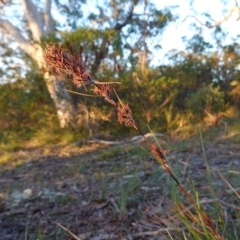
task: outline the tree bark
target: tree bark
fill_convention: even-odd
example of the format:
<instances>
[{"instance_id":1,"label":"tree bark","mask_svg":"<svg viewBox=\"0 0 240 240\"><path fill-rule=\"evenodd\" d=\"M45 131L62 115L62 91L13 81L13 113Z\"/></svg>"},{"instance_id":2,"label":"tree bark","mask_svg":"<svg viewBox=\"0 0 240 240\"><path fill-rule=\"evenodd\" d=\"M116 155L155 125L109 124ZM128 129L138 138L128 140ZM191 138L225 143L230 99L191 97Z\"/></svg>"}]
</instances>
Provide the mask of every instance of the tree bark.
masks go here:
<instances>
[{"instance_id":1,"label":"tree bark","mask_svg":"<svg viewBox=\"0 0 240 240\"><path fill-rule=\"evenodd\" d=\"M22 7L25 15L27 19L29 27L32 33L33 38L36 43L32 43L30 39L26 39L22 34L20 30L9 21L0 17L0 27L4 30L5 34L7 34L13 38L19 45L19 47L35 61L36 61L39 69L47 69L46 63L43 57L43 50L40 45L41 38L45 35L50 33L54 33L54 29L53 20L51 14L51 0L46 0L45 5L45 12L43 17L37 9L37 8L31 0L21 0ZM56 77L46 70L43 76L48 90L51 98L53 100L61 128L64 128L70 125L73 125L74 115L74 109L69 93L63 89L65 89L65 85L63 81L59 81Z\"/></svg>"},{"instance_id":2,"label":"tree bark","mask_svg":"<svg viewBox=\"0 0 240 240\"><path fill-rule=\"evenodd\" d=\"M44 75L44 79L50 96L54 102L59 121L60 127L64 128L70 125L73 125L74 116L74 112L73 103L72 105L71 99L67 91L64 90L64 82L60 81L54 76L49 73L50 72L45 72Z\"/></svg>"}]
</instances>

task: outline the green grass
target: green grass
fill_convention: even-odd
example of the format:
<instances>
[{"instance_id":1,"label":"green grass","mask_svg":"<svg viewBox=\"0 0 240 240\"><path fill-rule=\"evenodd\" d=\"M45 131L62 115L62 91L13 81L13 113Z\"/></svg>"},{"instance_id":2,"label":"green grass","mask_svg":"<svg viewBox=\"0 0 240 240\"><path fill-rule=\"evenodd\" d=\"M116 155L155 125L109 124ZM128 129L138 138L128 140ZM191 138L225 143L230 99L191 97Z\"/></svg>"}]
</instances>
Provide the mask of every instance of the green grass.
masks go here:
<instances>
[{"instance_id":1,"label":"green grass","mask_svg":"<svg viewBox=\"0 0 240 240\"><path fill-rule=\"evenodd\" d=\"M138 177L136 173L132 176L125 182L120 183L119 192L120 195L119 200L119 207L120 213L123 217L124 213L125 215L127 203L130 197L132 197L137 191L141 186L142 184L141 180Z\"/></svg>"}]
</instances>

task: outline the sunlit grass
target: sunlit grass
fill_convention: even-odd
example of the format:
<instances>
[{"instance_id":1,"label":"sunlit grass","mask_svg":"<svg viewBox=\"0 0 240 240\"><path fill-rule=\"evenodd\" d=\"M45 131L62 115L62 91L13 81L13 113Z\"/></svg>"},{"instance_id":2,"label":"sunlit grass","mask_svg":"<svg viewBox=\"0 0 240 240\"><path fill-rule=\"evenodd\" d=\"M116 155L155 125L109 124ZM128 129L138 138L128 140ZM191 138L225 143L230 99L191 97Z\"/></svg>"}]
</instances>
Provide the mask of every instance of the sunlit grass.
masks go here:
<instances>
[{"instance_id":1,"label":"sunlit grass","mask_svg":"<svg viewBox=\"0 0 240 240\"><path fill-rule=\"evenodd\" d=\"M8 162L13 160L13 158L12 153L8 152L2 152L0 158L0 164L4 164Z\"/></svg>"},{"instance_id":2,"label":"sunlit grass","mask_svg":"<svg viewBox=\"0 0 240 240\"><path fill-rule=\"evenodd\" d=\"M46 146L50 144L68 144L81 139L85 137L86 135L84 132L71 129L51 129L43 128L45 129L41 129L35 132L33 137L32 139L37 141L38 146Z\"/></svg>"},{"instance_id":3,"label":"sunlit grass","mask_svg":"<svg viewBox=\"0 0 240 240\"><path fill-rule=\"evenodd\" d=\"M72 144L83 139L88 135L81 130L77 131L76 129L64 129L42 128L37 130L27 130L27 129L19 131L15 129L11 130L7 130L0 133L0 165L8 162L15 161L18 157L17 152L23 152L31 149L42 148L44 147L45 155L51 150L49 150L52 146L65 145Z\"/></svg>"}]
</instances>

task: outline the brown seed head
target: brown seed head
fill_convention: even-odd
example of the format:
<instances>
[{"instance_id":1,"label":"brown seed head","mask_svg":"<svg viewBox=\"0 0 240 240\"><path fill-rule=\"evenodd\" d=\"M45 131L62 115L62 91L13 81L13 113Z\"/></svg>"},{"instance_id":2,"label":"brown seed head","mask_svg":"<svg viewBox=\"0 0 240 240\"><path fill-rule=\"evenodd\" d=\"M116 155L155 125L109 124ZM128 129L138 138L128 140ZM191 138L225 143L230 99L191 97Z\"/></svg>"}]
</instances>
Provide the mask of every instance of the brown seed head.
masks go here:
<instances>
[{"instance_id":1,"label":"brown seed head","mask_svg":"<svg viewBox=\"0 0 240 240\"><path fill-rule=\"evenodd\" d=\"M84 86L89 84L93 84L94 82L93 78L86 71L84 67L84 65L82 61L73 56L67 55L60 46L58 47L53 44L49 44L46 46L44 58L49 66L49 67L55 70L59 73L63 73L69 75L73 77L73 83L78 87Z\"/></svg>"},{"instance_id":2,"label":"brown seed head","mask_svg":"<svg viewBox=\"0 0 240 240\"><path fill-rule=\"evenodd\" d=\"M129 108L128 104L124 104L118 103L118 109L117 107L118 113L118 120L122 125L124 122L125 126L135 127L133 128L137 129L137 127L131 115L132 113L130 107Z\"/></svg>"},{"instance_id":3,"label":"brown seed head","mask_svg":"<svg viewBox=\"0 0 240 240\"><path fill-rule=\"evenodd\" d=\"M155 144L151 144L150 147L151 152L153 155L153 156L157 158L163 166L167 166L164 160L165 158L165 157L162 150L157 146Z\"/></svg>"},{"instance_id":4,"label":"brown seed head","mask_svg":"<svg viewBox=\"0 0 240 240\"><path fill-rule=\"evenodd\" d=\"M93 90L95 94L102 96L103 96L106 101L113 105L117 105L116 104L110 97L111 88L109 84L96 84L95 82L94 86L94 90Z\"/></svg>"}]
</instances>

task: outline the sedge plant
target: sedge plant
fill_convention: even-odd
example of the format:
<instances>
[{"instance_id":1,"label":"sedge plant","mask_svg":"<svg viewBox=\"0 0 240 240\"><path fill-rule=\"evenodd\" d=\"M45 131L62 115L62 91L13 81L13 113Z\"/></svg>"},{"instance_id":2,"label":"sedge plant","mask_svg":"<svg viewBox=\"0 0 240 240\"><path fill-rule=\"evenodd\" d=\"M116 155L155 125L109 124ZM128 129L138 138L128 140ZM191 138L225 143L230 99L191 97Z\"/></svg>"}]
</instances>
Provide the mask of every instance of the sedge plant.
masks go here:
<instances>
[{"instance_id":1,"label":"sedge plant","mask_svg":"<svg viewBox=\"0 0 240 240\"><path fill-rule=\"evenodd\" d=\"M47 44L44 57L49 67L54 70L59 74L66 74L72 78L73 84L77 87L84 87L93 86L93 93L104 98L106 102L110 104L116 109L119 123L123 124L127 127L132 127L142 136L146 143L148 147L149 151L162 167L164 171L168 173L173 180L181 191L187 198L191 205L193 205L199 217L199 220L216 240L223 240L223 237L219 235L215 228L213 223L209 216L203 211L198 203L197 199L189 193L177 179L172 172L169 167L166 161L165 156L162 149L157 145L155 143L151 143L145 136L135 121L132 116L132 112L128 104L122 102L113 86L114 82L99 82L94 79L86 70L84 64L80 59L66 53L61 46L57 46L53 44ZM112 99L111 93L115 93L117 97L117 101Z\"/></svg>"}]
</instances>

